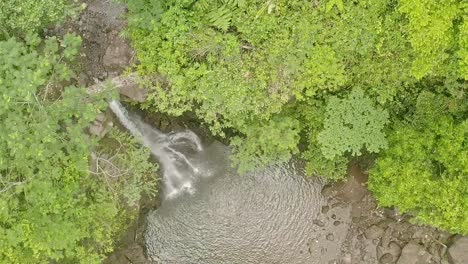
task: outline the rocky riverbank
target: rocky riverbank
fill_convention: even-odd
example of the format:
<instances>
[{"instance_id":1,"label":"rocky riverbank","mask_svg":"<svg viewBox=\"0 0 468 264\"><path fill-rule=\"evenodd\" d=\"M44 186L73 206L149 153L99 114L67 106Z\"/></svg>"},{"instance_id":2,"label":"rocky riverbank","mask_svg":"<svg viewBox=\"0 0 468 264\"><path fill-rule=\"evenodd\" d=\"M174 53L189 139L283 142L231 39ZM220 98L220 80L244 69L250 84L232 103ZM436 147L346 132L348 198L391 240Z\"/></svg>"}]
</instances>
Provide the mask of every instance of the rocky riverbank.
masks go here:
<instances>
[{"instance_id":1,"label":"rocky riverbank","mask_svg":"<svg viewBox=\"0 0 468 264\"><path fill-rule=\"evenodd\" d=\"M333 185L326 186L322 191L323 195L329 197L329 204L322 208L321 221L336 225L341 225L339 215L349 213L350 217L346 238L341 247L343 258L330 263L354 264L358 263L373 264L378 263L385 264L389 263L406 264L425 264L468 263L468 256L467 237L461 237L430 227L413 224L410 215L400 215L397 210L378 208L375 200L366 188L367 175L361 171L358 165L352 165L349 170L349 177L347 181Z\"/></svg>"}]
</instances>

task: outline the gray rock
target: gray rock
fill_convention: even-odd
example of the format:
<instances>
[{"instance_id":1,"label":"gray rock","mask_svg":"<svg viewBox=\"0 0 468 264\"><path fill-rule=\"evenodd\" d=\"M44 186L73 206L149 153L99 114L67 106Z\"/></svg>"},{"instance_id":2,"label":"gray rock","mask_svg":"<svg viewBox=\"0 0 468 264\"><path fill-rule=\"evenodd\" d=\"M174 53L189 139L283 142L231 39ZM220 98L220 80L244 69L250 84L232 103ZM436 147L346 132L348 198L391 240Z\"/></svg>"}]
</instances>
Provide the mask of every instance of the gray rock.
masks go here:
<instances>
[{"instance_id":1,"label":"gray rock","mask_svg":"<svg viewBox=\"0 0 468 264\"><path fill-rule=\"evenodd\" d=\"M381 227L374 225L370 226L365 232L365 237L368 239L376 239L381 238L384 233L384 229L381 228Z\"/></svg>"},{"instance_id":2,"label":"gray rock","mask_svg":"<svg viewBox=\"0 0 468 264\"><path fill-rule=\"evenodd\" d=\"M146 89L142 88L138 82L138 78L136 74L131 74L127 76L124 75L115 77L111 79L107 82L101 82L97 81L96 85L89 86L86 91L90 94L94 94L101 93L105 88L109 86L113 87L118 90L120 94L124 96L130 100L136 102L144 102L147 97L147 93Z\"/></svg>"},{"instance_id":3,"label":"gray rock","mask_svg":"<svg viewBox=\"0 0 468 264\"><path fill-rule=\"evenodd\" d=\"M91 123L88 129L89 133L96 136L100 138L104 137L109 131L112 127L113 125L112 121L108 119L106 115L103 113L101 113L97 115L96 120Z\"/></svg>"},{"instance_id":4,"label":"gray rock","mask_svg":"<svg viewBox=\"0 0 468 264\"><path fill-rule=\"evenodd\" d=\"M399 259L398 260L397 264L425 264L429 263L432 257L432 255L425 250L422 246L414 242L410 242L403 248L402 253Z\"/></svg>"},{"instance_id":5,"label":"gray rock","mask_svg":"<svg viewBox=\"0 0 468 264\"><path fill-rule=\"evenodd\" d=\"M386 251L393 256L393 259L398 259L398 258L401 254L402 251L400 246L395 242L391 242L388 247Z\"/></svg>"},{"instance_id":6,"label":"gray rock","mask_svg":"<svg viewBox=\"0 0 468 264\"><path fill-rule=\"evenodd\" d=\"M448 250L448 254L449 260L451 264L467 264L468 262L468 236L463 236L465 237L457 237L452 245Z\"/></svg>"},{"instance_id":7,"label":"gray rock","mask_svg":"<svg viewBox=\"0 0 468 264\"><path fill-rule=\"evenodd\" d=\"M104 66L108 71L112 72L119 71L123 69L128 66L133 55L129 44L117 35L119 33L113 33L109 42L111 44L107 48L103 57L102 61Z\"/></svg>"},{"instance_id":8,"label":"gray rock","mask_svg":"<svg viewBox=\"0 0 468 264\"><path fill-rule=\"evenodd\" d=\"M330 241L334 241L334 235L331 233L330 233L326 235L326 239Z\"/></svg>"},{"instance_id":9,"label":"gray rock","mask_svg":"<svg viewBox=\"0 0 468 264\"><path fill-rule=\"evenodd\" d=\"M318 226L320 227L324 227L325 225L326 224L322 221L318 220L313 220L313 223Z\"/></svg>"},{"instance_id":10,"label":"gray rock","mask_svg":"<svg viewBox=\"0 0 468 264\"><path fill-rule=\"evenodd\" d=\"M342 257L341 262L342 260L342 264L352 264L352 255L349 253L347 253Z\"/></svg>"},{"instance_id":11,"label":"gray rock","mask_svg":"<svg viewBox=\"0 0 468 264\"><path fill-rule=\"evenodd\" d=\"M329 210L329 206L322 206L321 212L323 213L321 214L327 214Z\"/></svg>"},{"instance_id":12,"label":"gray rock","mask_svg":"<svg viewBox=\"0 0 468 264\"><path fill-rule=\"evenodd\" d=\"M382 264L386 264L393 263L394 259L392 255L388 253L386 254L384 254L379 260L380 263Z\"/></svg>"},{"instance_id":13,"label":"gray rock","mask_svg":"<svg viewBox=\"0 0 468 264\"><path fill-rule=\"evenodd\" d=\"M321 193L324 197L329 197L333 195L334 190L332 185L327 185L322 188Z\"/></svg>"},{"instance_id":14,"label":"gray rock","mask_svg":"<svg viewBox=\"0 0 468 264\"><path fill-rule=\"evenodd\" d=\"M367 189L354 177L350 177L345 180L341 182L335 184L333 187L336 191L335 190L336 194L334 197L341 201L348 203L356 203L362 200L364 196L368 193Z\"/></svg>"},{"instance_id":15,"label":"gray rock","mask_svg":"<svg viewBox=\"0 0 468 264\"><path fill-rule=\"evenodd\" d=\"M390 227L388 227L385 231L381 239L381 245L384 247L388 247L389 243L390 243L393 237L392 238L393 229Z\"/></svg>"}]
</instances>

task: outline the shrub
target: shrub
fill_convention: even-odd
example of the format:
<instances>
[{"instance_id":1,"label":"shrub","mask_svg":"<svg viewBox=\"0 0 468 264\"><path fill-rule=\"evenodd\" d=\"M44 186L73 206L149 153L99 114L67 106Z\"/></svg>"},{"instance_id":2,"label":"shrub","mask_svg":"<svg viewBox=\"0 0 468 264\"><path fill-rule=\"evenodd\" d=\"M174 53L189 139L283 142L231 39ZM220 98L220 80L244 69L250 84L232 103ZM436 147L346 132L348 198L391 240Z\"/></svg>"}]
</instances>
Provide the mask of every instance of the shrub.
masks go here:
<instances>
[{"instance_id":1,"label":"shrub","mask_svg":"<svg viewBox=\"0 0 468 264\"><path fill-rule=\"evenodd\" d=\"M408 212L414 215L422 223L428 224L456 233L468 234L468 120L457 121L447 114L433 113L433 115L426 115L424 122L420 118L414 126L399 124L389 136L389 149L383 152L382 156L377 161L375 167L370 171L369 188L375 195L380 205L385 206L396 206L403 212Z\"/></svg>"},{"instance_id":2,"label":"shrub","mask_svg":"<svg viewBox=\"0 0 468 264\"><path fill-rule=\"evenodd\" d=\"M124 208L129 207L115 196L101 176L90 173L89 157L97 141L83 132L100 110L107 105L104 96L89 97L84 89L68 86L62 91L62 83L72 75L66 64L77 54L80 41L77 37L68 35L62 40L51 38L43 41L32 35L28 35L28 44L12 39L0 42L0 218L0 263L100 263L105 254L113 249L114 236L121 231L130 215ZM153 167L144 162L144 155L148 154L131 149L127 154L131 156L126 162L133 164L130 175L139 174L146 175ZM123 197L122 192L128 192L127 200L131 202L139 197L134 193L124 188L117 189L118 197ZM125 179L140 181L138 177L133 176Z\"/></svg>"},{"instance_id":3,"label":"shrub","mask_svg":"<svg viewBox=\"0 0 468 264\"><path fill-rule=\"evenodd\" d=\"M106 185L109 192L113 194L116 202L123 204L132 208L138 207L143 194L151 196L156 195L157 185L157 180L155 176L158 167L156 163L151 163L148 158L150 157L150 150L142 147L140 143L130 134L122 132L117 129L113 128L100 142L99 146L92 161L91 167L93 168L94 172Z\"/></svg>"},{"instance_id":4,"label":"shrub","mask_svg":"<svg viewBox=\"0 0 468 264\"><path fill-rule=\"evenodd\" d=\"M466 5L458 0L443 1L433 0L415 1L411 0L319 1L286 0L268 1L219 0L181 1L141 0L135 1L123 0L129 7L129 27L126 33L130 38L139 62L135 68L143 78L149 92L149 100L141 107L178 116L190 110L217 135L221 137L228 135L234 150L234 161L242 170L290 158L299 149L304 150L301 156L306 159L308 172L335 179L342 179L347 158L351 155L360 155L361 151L376 153L388 147L382 128L391 121L398 122L406 120L422 91L444 90L454 98L465 95L466 63Z\"/></svg>"},{"instance_id":5,"label":"shrub","mask_svg":"<svg viewBox=\"0 0 468 264\"><path fill-rule=\"evenodd\" d=\"M23 35L28 32L32 33L42 29L47 26L52 25L63 20L66 17L75 13L78 10L70 0L2 0L0 3L0 39L9 37Z\"/></svg>"},{"instance_id":6,"label":"shrub","mask_svg":"<svg viewBox=\"0 0 468 264\"><path fill-rule=\"evenodd\" d=\"M325 115L324 129L318 133L317 138L324 156L331 160L338 156L342 156L346 154L350 154L354 156L361 156L363 148L372 153L377 153L382 149L387 148L387 143L383 129L388 122L388 112L384 110L375 108L370 98L366 97L362 90L356 89L351 92L347 98L341 99L335 97L331 97L328 103Z\"/></svg>"}]
</instances>

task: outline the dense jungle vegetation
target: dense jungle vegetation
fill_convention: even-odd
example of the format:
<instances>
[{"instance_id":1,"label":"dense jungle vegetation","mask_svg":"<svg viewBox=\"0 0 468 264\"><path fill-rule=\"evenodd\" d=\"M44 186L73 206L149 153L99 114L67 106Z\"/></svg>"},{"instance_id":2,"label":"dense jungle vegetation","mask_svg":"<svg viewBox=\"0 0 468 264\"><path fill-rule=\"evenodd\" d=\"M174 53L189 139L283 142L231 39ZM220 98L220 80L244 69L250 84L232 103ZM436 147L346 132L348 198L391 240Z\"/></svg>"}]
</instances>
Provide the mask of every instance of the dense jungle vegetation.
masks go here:
<instances>
[{"instance_id":1,"label":"dense jungle vegetation","mask_svg":"<svg viewBox=\"0 0 468 264\"><path fill-rule=\"evenodd\" d=\"M145 109L179 115L190 110L218 136L227 138L234 149L233 163L244 171L299 155L306 161L309 175L320 175L333 180L343 179L349 160L358 158L375 161L370 170L369 187L382 206L397 206L401 211L413 213L421 222L455 232L468 233L468 123L467 119L468 41L468 2L461 0L161 0L125 0L129 8L127 36L131 39L139 61L135 68L144 79L144 84L150 88L149 101L143 105Z\"/></svg>"},{"instance_id":2,"label":"dense jungle vegetation","mask_svg":"<svg viewBox=\"0 0 468 264\"><path fill-rule=\"evenodd\" d=\"M131 41L139 62L130 69L139 73L142 84L150 90L148 100L140 106L145 110L161 112L176 116L192 111L217 136L227 139L234 149L233 164L243 172L288 159L295 155L305 160L308 174L335 181L344 179L349 161L359 159L369 162L369 188L382 206L394 206L415 216L418 221L456 233L468 234L468 104L466 95L468 75L468 2L461 0L121 0L128 5L128 28L124 33ZM136 213L136 205L142 193L154 193L156 183L151 180L157 167L148 161L149 153L125 134L115 131L100 140L88 134L86 128L106 106L106 101L116 96L112 91L90 96L83 87L75 87L68 81L73 74L70 66L80 49L80 36L44 37L44 29L80 12L80 6L70 0L3 0L0 6L0 263L99 263L112 248L115 237ZM110 179L108 170L120 169L125 172L124 176Z\"/></svg>"},{"instance_id":3,"label":"dense jungle vegetation","mask_svg":"<svg viewBox=\"0 0 468 264\"><path fill-rule=\"evenodd\" d=\"M100 263L107 253L112 251L117 237L125 228L138 211L136 207L142 193L151 193L155 188L154 175L157 168L148 161L149 152L143 149L129 136L115 130L104 139L112 144L102 144L86 132L86 128L107 105L106 100L112 97L108 92L90 97L84 88L65 85L73 74L69 66L79 51L81 38L74 35L67 35L60 39L56 37L40 38L40 32L46 26L60 21L80 9L67 1L7 0L0 3L0 263ZM112 145L121 146L117 148L105 147Z\"/></svg>"}]
</instances>

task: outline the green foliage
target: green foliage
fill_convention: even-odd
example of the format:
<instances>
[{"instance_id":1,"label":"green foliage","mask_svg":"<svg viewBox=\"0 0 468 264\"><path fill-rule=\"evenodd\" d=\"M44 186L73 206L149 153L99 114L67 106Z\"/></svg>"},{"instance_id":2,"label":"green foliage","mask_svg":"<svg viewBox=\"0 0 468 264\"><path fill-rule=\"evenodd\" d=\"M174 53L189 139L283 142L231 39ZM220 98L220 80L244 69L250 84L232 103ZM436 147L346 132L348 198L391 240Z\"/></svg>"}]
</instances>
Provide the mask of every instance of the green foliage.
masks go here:
<instances>
[{"instance_id":1,"label":"green foliage","mask_svg":"<svg viewBox=\"0 0 468 264\"><path fill-rule=\"evenodd\" d=\"M307 162L305 168L307 175L320 176L332 181L336 181L344 179L346 175L348 163L348 159L343 156L337 156L332 159L326 158L323 154L318 146L314 145L310 145L308 150L303 153L303 157Z\"/></svg>"},{"instance_id":2,"label":"green foliage","mask_svg":"<svg viewBox=\"0 0 468 264\"><path fill-rule=\"evenodd\" d=\"M342 12L344 11L344 7L343 0L330 0L326 5L326 11L329 12L330 12L331 9L336 6L340 12Z\"/></svg>"},{"instance_id":3,"label":"green foliage","mask_svg":"<svg viewBox=\"0 0 468 264\"><path fill-rule=\"evenodd\" d=\"M452 54L456 53L458 49L462 51L462 56L468 47L464 41L463 33L467 32L463 30L464 24L460 28L461 21L463 12L467 13L467 2L460 0L400 0L400 5L399 10L407 15L409 19L408 30L411 44L415 52L415 58L412 68L412 73L416 78L421 78L427 75L446 75L448 70L453 70L457 71L457 65L455 69L445 66L448 64L457 64L456 58ZM467 58L462 57L460 62L462 68ZM460 75L467 76L463 68L459 70ZM457 48L457 42L459 38L461 45Z\"/></svg>"},{"instance_id":4,"label":"green foliage","mask_svg":"<svg viewBox=\"0 0 468 264\"><path fill-rule=\"evenodd\" d=\"M406 0L319 1L279 0L226 1L222 0L178 1L140 0L126 1L129 5L129 27L127 33L131 40L139 61L135 68L144 79L144 83L149 89L149 100L142 107L146 109L176 115L191 111L219 137L228 137L235 151L233 161L242 170L286 159L302 150L300 157L305 159L308 174L324 176L332 180L344 178L349 157L364 152L377 153L396 144L385 139L384 128L389 122L397 123L406 122L420 128L426 123L428 113L441 113L431 96L436 93L451 109L448 114L459 120L466 106L467 47L466 30L466 2L458 0L426 0L422 1ZM387 129L394 135L393 125ZM423 104L427 109L422 112Z\"/></svg>"},{"instance_id":5,"label":"green foliage","mask_svg":"<svg viewBox=\"0 0 468 264\"><path fill-rule=\"evenodd\" d=\"M464 11L462 17L463 21L459 28L460 33L459 34L459 41L458 39L459 47L458 54L457 54L459 58L460 75L466 80L468 80L468 3L462 3L463 7L462 7Z\"/></svg>"},{"instance_id":6,"label":"green foliage","mask_svg":"<svg viewBox=\"0 0 468 264\"><path fill-rule=\"evenodd\" d=\"M318 133L317 138L324 156L331 160L338 156L342 156L347 153L349 153L354 156L360 156L362 149L366 149L368 152L377 153L381 150L387 148L387 142L383 131L384 127L388 122L388 113L384 110L376 109L371 100L365 96L362 90L356 89L351 92L347 98L341 99L332 96L327 104L326 117L324 124L324 129Z\"/></svg>"},{"instance_id":7,"label":"green foliage","mask_svg":"<svg viewBox=\"0 0 468 264\"><path fill-rule=\"evenodd\" d=\"M141 64L137 67L142 76L150 76L148 81L151 88L149 102L144 106L178 116L187 111L195 111L198 117L208 124L214 133L224 137L226 130L235 130L239 134L232 142L237 150L236 162L242 167L274 161L288 159L297 148L299 131L289 124L301 122L292 118L284 118L283 110L294 100L303 100L330 91L337 91L347 80L344 67L331 48L316 44L316 11L306 6L311 15L301 11L303 6L296 3L290 4L286 1L276 1L272 4L259 1L205 1L197 1L193 6L187 1L166 1L158 4L164 12L151 18L152 28L135 23L130 25L130 34ZM130 17L140 17L138 7L130 8ZM262 142L258 137L264 137L268 144ZM284 124L276 120L287 120ZM215 13L218 18L212 19ZM270 140L277 139L277 143Z\"/></svg>"},{"instance_id":8,"label":"green foliage","mask_svg":"<svg viewBox=\"0 0 468 264\"><path fill-rule=\"evenodd\" d=\"M428 224L457 233L468 234L468 128L468 124L466 120L460 123L447 116L442 116L436 119L428 119L418 128L405 125L398 125L393 133L389 137L390 148L377 161L376 167L370 171L369 189L375 194L381 206L396 206L403 212L409 212L413 214L423 223Z\"/></svg>"},{"instance_id":9,"label":"green foliage","mask_svg":"<svg viewBox=\"0 0 468 264\"><path fill-rule=\"evenodd\" d=\"M244 0L219 0L214 2L207 0L202 0L196 2L197 7L194 7L206 14L205 19L214 27L219 29L226 32L231 25L232 18L239 14L240 9L245 5Z\"/></svg>"},{"instance_id":10,"label":"green foliage","mask_svg":"<svg viewBox=\"0 0 468 264\"><path fill-rule=\"evenodd\" d=\"M107 105L104 96L90 97L83 88L67 87L62 91L61 84L72 75L66 64L77 54L80 43L80 38L68 35L62 41L52 37L43 42L33 35L27 35L28 44L12 39L0 42L0 151L0 238L0 263L100 263L106 253L112 251L114 236L124 227L129 216L122 203L117 201L102 178L90 173L88 158L97 141L89 136L83 132L100 110ZM144 154L127 143L125 147L131 147L126 157L116 153L121 165L128 166L133 176L128 178L129 187L138 182L142 176L134 175L149 171L150 165L143 165ZM124 188L123 192L128 194L127 200L131 203L138 199L137 193ZM119 182L111 186L125 184Z\"/></svg>"},{"instance_id":11,"label":"green foliage","mask_svg":"<svg viewBox=\"0 0 468 264\"><path fill-rule=\"evenodd\" d=\"M234 164L237 165L240 171L244 172L250 169L264 166L278 160L280 161L289 160L289 152L297 153L297 145L299 138L299 125L296 119L288 117L276 117L267 123L246 125L245 137L234 137L230 143L234 146L235 154L233 158Z\"/></svg>"},{"instance_id":12,"label":"green foliage","mask_svg":"<svg viewBox=\"0 0 468 264\"><path fill-rule=\"evenodd\" d=\"M0 3L0 40L12 36L19 35L23 35L28 32L35 32L44 28L45 27L61 21L66 17L75 13L77 9L73 5L70 0L2 0Z\"/></svg>"},{"instance_id":13,"label":"green foliage","mask_svg":"<svg viewBox=\"0 0 468 264\"><path fill-rule=\"evenodd\" d=\"M149 162L150 152L147 148L142 148L138 141L128 133L124 133L116 129L112 129L106 137L101 141L100 148L92 161L92 167L95 172L107 186L109 191L113 194L117 202L123 203L130 207L137 207L142 195L155 196L157 188L156 173L158 168L156 164Z\"/></svg>"}]
</instances>

